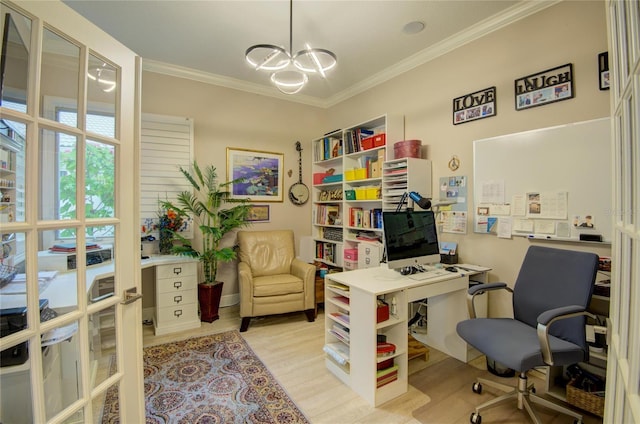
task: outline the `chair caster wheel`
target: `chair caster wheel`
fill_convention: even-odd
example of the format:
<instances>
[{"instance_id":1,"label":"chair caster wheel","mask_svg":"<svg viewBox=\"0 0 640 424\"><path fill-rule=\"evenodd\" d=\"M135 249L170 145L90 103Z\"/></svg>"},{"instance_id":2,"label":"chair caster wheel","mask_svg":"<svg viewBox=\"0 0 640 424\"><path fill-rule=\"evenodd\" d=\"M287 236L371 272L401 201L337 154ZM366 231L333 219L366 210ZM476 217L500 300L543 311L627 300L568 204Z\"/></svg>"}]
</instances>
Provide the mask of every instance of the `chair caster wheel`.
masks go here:
<instances>
[{"instance_id":1,"label":"chair caster wheel","mask_svg":"<svg viewBox=\"0 0 640 424\"><path fill-rule=\"evenodd\" d=\"M481 394L482 390L482 384L478 382L474 382L472 386L472 390L474 393Z\"/></svg>"},{"instance_id":2,"label":"chair caster wheel","mask_svg":"<svg viewBox=\"0 0 640 424\"><path fill-rule=\"evenodd\" d=\"M481 424L482 420L480 415L478 413L472 412L470 418L470 423L473 424Z\"/></svg>"}]
</instances>

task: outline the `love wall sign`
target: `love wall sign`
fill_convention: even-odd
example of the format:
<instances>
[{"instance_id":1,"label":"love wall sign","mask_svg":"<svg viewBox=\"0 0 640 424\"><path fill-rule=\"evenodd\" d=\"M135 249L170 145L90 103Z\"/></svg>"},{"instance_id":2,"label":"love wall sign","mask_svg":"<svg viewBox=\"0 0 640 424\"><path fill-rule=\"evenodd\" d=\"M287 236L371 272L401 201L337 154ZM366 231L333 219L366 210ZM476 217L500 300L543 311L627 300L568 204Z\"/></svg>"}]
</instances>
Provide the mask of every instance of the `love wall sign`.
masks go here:
<instances>
[{"instance_id":1,"label":"love wall sign","mask_svg":"<svg viewBox=\"0 0 640 424\"><path fill-rule=\"evenodd\" d=\"M457 98L453 99L453 124L456 125L472 121L489 117L496 115L496 86L492 87L461 96Z\"/></svg>"}]
</instances>

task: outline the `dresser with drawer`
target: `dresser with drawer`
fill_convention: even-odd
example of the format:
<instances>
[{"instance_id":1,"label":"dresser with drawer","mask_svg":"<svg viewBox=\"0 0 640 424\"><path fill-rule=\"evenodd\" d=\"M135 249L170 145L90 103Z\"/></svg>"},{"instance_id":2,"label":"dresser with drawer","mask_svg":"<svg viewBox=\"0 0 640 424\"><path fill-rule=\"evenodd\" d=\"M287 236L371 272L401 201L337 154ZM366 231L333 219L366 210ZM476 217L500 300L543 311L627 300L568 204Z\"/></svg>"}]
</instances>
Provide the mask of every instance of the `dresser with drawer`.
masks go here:
<instances>
[{"instance_id":1,"label":"dresser with drawer","mask_svg":"<svg viewBox=\"0 0 640 424\"><path fill-rule=\"evenodd\" d=\"M200 327L200 320L198 314L197 275L197 262L182 262L168 264L156 265L155 270L156 302L154 323L156 336Z\"/></svg>"}]
</instances>

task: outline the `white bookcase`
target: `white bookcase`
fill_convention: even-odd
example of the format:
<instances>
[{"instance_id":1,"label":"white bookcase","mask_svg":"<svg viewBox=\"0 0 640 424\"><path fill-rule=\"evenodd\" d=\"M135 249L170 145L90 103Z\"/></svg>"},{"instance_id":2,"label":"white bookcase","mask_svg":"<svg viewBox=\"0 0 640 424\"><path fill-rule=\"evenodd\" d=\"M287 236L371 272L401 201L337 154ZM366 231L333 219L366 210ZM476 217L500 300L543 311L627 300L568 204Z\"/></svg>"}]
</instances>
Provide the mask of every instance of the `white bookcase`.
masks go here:
<instances>
[{"instance_id":1,"label":"white bookcase","mask_svg":"<svg viewBox=\"0 0 640 424\"><path fill-rule=\"evenodd\" d=\"M315 259L330 266L352 269L359 267L357 259L345 260L345 252L357 252L360 244L369 243L371 249L381 249L381 244L374 241L382 236L381 214L382 210L383 163L393 158L393 143L404 140L404 118L400 116L383 115L362 123L329 133L312 141L313 150L312 225L313 250ZM370 265L377 266L378 262Z\"/></svg>"}]
</instances>

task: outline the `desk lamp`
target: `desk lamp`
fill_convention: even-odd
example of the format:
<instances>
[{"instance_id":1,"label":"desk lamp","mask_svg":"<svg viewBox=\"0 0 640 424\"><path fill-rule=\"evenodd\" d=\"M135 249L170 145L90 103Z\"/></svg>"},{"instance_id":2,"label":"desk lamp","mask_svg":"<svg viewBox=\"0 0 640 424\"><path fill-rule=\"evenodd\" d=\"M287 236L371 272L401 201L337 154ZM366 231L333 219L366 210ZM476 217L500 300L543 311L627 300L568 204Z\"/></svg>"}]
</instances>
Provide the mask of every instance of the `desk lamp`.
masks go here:
<instances>
[{"instance_id":1,"label":"desk lamp","mask_svg":"<svg viewBox=\"0 0 640 424\"><path fill-rule=\"evenodd\" d=\"M396 209L396 212L399 212L401 210L402 206L408 197L416 204L422 209L427 210L431 207L431 199L423 197L417 192L413 191L409 192L404 192L400 200ZM407 206L407 210L413 210L413 207Z\"/></svg>"}]
</instances>

